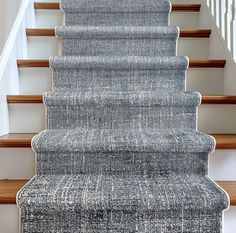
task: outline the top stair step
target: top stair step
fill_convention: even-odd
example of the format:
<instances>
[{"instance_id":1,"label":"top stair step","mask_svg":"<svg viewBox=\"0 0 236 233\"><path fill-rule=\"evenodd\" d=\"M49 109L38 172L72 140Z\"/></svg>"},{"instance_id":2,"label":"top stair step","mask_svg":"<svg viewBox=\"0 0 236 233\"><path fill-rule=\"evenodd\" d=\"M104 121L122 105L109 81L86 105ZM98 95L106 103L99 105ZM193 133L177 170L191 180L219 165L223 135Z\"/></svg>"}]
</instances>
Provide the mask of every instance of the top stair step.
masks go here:
<instances>
[{"instance_id":1,"label":"top stair step","mask_svg":"<svg viewBox=\"0 0 236 233\"><path fill-rule=\"evenodd\" d=\"M199 4L173 4L172 7L172 11L175 12L199 12L201 7L201 5ZM35 2L34 5L35 9L40 10L59 10L60 8L60 7L59 3L53 2Z\"/></svg>"}]
</instances>

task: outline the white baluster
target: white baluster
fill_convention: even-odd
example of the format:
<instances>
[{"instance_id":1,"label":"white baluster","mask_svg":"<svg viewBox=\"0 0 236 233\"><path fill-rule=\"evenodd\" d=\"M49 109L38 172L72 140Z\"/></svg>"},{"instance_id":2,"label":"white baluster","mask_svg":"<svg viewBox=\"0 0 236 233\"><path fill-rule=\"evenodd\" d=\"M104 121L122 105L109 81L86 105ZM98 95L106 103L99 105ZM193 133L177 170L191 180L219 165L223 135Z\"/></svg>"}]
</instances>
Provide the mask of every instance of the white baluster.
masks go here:
<instances>
[{"instance_id":1,"label":"white baluster","mask_svg":"<svg viewBox=\"0 0 236 233\"><path fill-rule=\"evenodd\" d=\"M224 2L228 0L220 0L219 3L219 27L223 37L225 38L225 21L224 17L226 9L225 5L226 3Z\"/></svg>"},{"instance_id":2,"label":"white baluster","mask_svg":"<svg viewBox=\"0 0 236 233\"><path fill-rule=\"evenodd\" d=\"M213 11L213 0L209 0L209 7L211 14Z\"/></svg>"},{"instance_id":3,"label":"white baluster","mask_svg":"<svg viewBox=\"0 0 236 233\"><path fill-rule=\"evenodd\" d=\"M212 15L216 16L215 15L215 0L211 0L212 4L211 2L211 11Z\"/></svg>"},{"instance_id":4,"label":"white baluster","mask_svg":"<svg viewBox=\"0 0 236 233\"><path fill-rule=\"evenodd\" d=\"M219 26L219 0L214 0L214 15L216 22L217 26Z\"/></svg>"},{"instance_id":5,"label":"white baluster","mask_svg":"<svg viewBox=\"0 0 236 233\"><path fill-rule=\"evenodd\" d=\"M230 25L231 19L231 6L232 0L226 0L226 4L225 7L226 5L225 18L225 37L226 43L228 48L230 49L231 45L230 40L231 42L231 37L230 39L231 35L230 33L231 29L230 31L231 27Z\"/></svg>"},{"instance_id":6,"label":"white baluster","mask_svg":"<svg viewBox=\"0 0 236 233\"><path fill-rule=\"evenodd\" d=\"M233 0L232 9L232 14L231 29L231 50L234 58L236 58L236 0Z\"/></svg>"}]
</instances>

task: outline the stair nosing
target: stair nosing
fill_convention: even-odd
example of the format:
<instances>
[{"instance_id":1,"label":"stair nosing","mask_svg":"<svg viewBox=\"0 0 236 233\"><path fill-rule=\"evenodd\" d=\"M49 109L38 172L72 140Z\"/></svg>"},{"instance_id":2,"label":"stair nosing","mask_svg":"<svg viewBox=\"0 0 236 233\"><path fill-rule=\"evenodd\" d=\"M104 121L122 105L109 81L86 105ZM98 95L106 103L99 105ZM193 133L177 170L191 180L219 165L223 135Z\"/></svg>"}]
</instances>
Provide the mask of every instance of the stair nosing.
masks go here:
<instances>
[{"instance_id":1,"label":"stair nosing","mask_svg":"<svg viewBox=\"0 0 236 233\"><path fill-rule=\"evenodd\" d=\"M172 12L199 12L201 8L201 4L172 4ZM34 4L34 8L37 10L60 10L60 4L56 2L35 2Z\"/></svg>"},{"instance_id":2,"label":"stair nosing","mask_svg":"<svg viewBox=\"0 0 236 233\"><path fill-rule=\"evenodd\" d=\"M190 60L189 64L189 68L224 68L226 63L226 60ZM17 64L19 68L40 67L49 67L49 60L47 59L38 60L36 59L18 59L17 62Z\"/></svg>"},{"instance_id":3,"label":"stair nosing","mask_svg":"<svg viewBox=\"0 0 236 233\"><path fill-rule=\"evenodd\" d=\"M23 179L19 179L21 180L0 180L0 204L16 204L16 198L17 192L30 180ZM230 204L231 206L235 206L236 204L236 181L216 181L217 184L224 189L228 190L230 198ZM18 185L13 185L13 183L15 183ZM18 187L13 187L16 186Z\"/></svg>"},{"instance_id":4,"label":"stair nosing","mask_svg":"<svg viewBox=\"0 0 236 233\"><path fill-rule=\"evenodd\" d=\"M38 133L28 133L29 137L22 138L21 134L22 135L26 135L24 132L23 134L17 133L19 134L19 138L17 139L16 137L13 139L0 138L0 148L30 148L31 146L31 139ZM209 135L212 135L216 140L216 149L220 149L229 150L236 149L236 134L221 134L223 133L215 134L209 133ZM10 135L18 135L16 134L7 134ZM229 139L230 136L234 138ZM221 138L221 139L218 138L222 137ZM6 136L8 135L3 135ZM223 136L223 140L222 138Z\"/></svg>"},{"instance_id":5,"label":"stair nosing","mask_svg":"<svg viewBox=\"0 0 236 233\"><path fill-rule=\"evenodd\" d=\"M219 95L217 96L211 95L213 96L207 96L203 95L202 98L201 104L217 104L222 105L220 104L235 105L236 103L236 96ZM43 103L43 96L41 95L7 95L7 100L8 104L27 103Z\"/></svg>"},{"instance_id":6,"label":"stair nosing","mask_svg":"<svg viewBox=\"0 0 236 233\"><path fill-rule=\"evenodd\" d=\"M180 32L180 38L209 38L211 33L211 30L209 29L181 29ZM26 35L31 37L33 36L37 36L42 37L40 36L51 37L55 37L55 29L49 28L27 28L26 31Z\"/></svg>"}]
</instances>

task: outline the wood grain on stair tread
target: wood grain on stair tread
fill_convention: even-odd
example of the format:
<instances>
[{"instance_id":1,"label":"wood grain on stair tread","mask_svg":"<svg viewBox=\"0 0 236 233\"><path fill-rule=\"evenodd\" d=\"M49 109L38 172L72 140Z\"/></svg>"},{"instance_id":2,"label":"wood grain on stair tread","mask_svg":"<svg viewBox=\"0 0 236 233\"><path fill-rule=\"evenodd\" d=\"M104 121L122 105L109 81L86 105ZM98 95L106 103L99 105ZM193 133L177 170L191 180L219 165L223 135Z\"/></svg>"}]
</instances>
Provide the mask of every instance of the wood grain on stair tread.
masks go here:
<instances>
[{"instance_id":1,"label":"wood grain on stair tread","mask_svg":"<svg viewBox=\"0 0 236 233\"><path fill-rule=\"evenodd\" d=\"M236 104L236 96L203 96L202 99L202 104Z\"/></svg>"},{"instance_id":2,"label":"wood grain on stair tread","mask_svg":"<svg viewBox=\"0 0 236 233\"><path fill-rule=\"evenodd\" d=\"M236 205L236 181L218 181L217 184L221 187L229 194L230 200L230 205Z\"/></svg>"},{"instance_id":3,"label":"wood grain on stair tread","mask_svg":"<svg viewBox=\"0 0 236 233\"><path fill-rule=\"evenodd\" d=\"M35 134L31 133L11 133L9 134L5 134L7 135L0 136L0 148L27 148L31 147L31 141L33 137L34 137L36 133Z\"/></svg>"},{"instance_id":4,"label":"wood grain on stair tread","mask_svg":"<svg viewBox=\"0 0 236 233\"><path fill-rule=\"evenodd\" d=\"M26 31L26 35L29 36L55 36L55 29L45 28L27 28Z\"/></svg>"},{"instance_id":5,"label":"wood grain on stair tread","mask_svg":"<svg viewBox=\"0 0 236 233\"><path fill-rule=\"evenodd\" d=\"M43 103L43 100L42 95L8 95L7 97L7 101L10 105L10 103L15 103L15 104L19 103L23 104L24 103L28 104L33 103L41 103L39 104Z\"/></svg>"},{"instance_id":6,"label":"wood grain on stair tread","mask_svg":"<svg viewBox=\"0 0 236 233\"><path fill-rule=\"evenodd\" d=\"M173 4L172 7L172 11L181 12L198 12L200 11L201 5L199 4ZM40 10L40 9L47 10L59 10L60 8L60 4L56 2L35 2L34 5L35 9Z\"/></svg>"},{"instance_id":7,"label":"wood grain on stair tread","mask_svg":"<svg viewBox=\"0 0 236 233\"><path fill-rule=\"evenodd\" d=\"M189 68L224 68L225 64L226 64L226 60L190 60L189 64ZM42 60L24 59L20 59L16 61L19 68L42 67L49 67L49 60Z\"/></svg>"},{"instance_id":8,"label":"wood grain on stair tread","mask_svg":"<svg viewBox=\"0 0 236 233\"><path fill-rule=\"evenodd\" d=\"M14 148L21 147L30 148L31 146L31 141L33 137L34 137L36 133L35 134L29 133L13 133L2 136L0 136L0 148ZM225 149L223 150L232 149L236 149L236 134L212 134L212 135L216 140L216 149Z\"/></svg>"},{"instance_id":9,"label":"wood grain on stair tread","mask_svg":"<svg viewBox=\"0 0 236 233\"><path fill-rule=\"evenodd\" d=\"M0 204L15 204L16 202L16 195L19 190L29 181L27 180L0 180Z\"/></svg>"},{"instance_id":10,"label":"wood grain on stair tread","mask_svg":"<svg viewBox=\"0 0 236 233\"><path fill-rule=\"evenodd\" d=\"M189 68L224 68L226 63L226 60L190 60L189 64Z\"/></svg>"},{"instance_id":11,"label":"wood grain on stair tread","mask_svg":"<svg viewBox=\"0 0 236 233\"><path fill-rule=\"evenodd\" d=\"M236 134L212 134L212 135L216 140L216 149L223 149L225 150L236 149Z\"/></svg>"},{"instance_id":12,"label":"wood grain on stair tread","mask_svg":"<svg viewBox=\"0 0 236 233\"><path fill-rule=\"evenodd\" d=\"M42 95L8 95L7 97L7 101L9 104L16 103L14 104L21 103L43 103L43 99ZM202 100L201 104L236 104L236 96L202 96Z\"/></svg>"},{"instance_id":13,"label":"wood grain on stair tread","mask_svg":"<svg viewBox=\"0 0 236 233\"><path fill-rule=\"evenodd\" d=\"M21 59L17 60L17 63L18 67L22 68L26 67L24 68L31 67L49 67L49 60L40 60L24 59Z\"/></svg>"},{"instance_id":14,"label":"wood grain on stair tread","mask_svg":"<svg viewBox=\"0 0 236 233\"><path fill-rule=\"evenodd\" d=\"M201 4L172 4L172 11L181 12L199 12L201 8Z\"/></svg>"},{"instance_id":15,"label":"wood grain on stair tread","mask_svg":"<svg viewBox=\"0 0 236 233\"><path fill-rule=\"evenodd\" d=\"M209 38L211 33L211 30L209 29L181 29L180 32L180 37L185 38ZM27 28L26 31L27 36L55 36L55 29L41 28Z\"/></svg>"},{"instance_id":16,"label":"wood grain on stair tread","mask_svg":"<svg viewBox=\"0 0 236 233\"><path fill-rule=\"evenodd\" d=\"M19 190L27 183L27 180L0 180L0 204L15 204L16 202L16 195ZM236 181L219 181L221 182L217 182L221 187L227 191L230 197L230 201L231 205L236 205Z\"/></svg>"}]
</instances>

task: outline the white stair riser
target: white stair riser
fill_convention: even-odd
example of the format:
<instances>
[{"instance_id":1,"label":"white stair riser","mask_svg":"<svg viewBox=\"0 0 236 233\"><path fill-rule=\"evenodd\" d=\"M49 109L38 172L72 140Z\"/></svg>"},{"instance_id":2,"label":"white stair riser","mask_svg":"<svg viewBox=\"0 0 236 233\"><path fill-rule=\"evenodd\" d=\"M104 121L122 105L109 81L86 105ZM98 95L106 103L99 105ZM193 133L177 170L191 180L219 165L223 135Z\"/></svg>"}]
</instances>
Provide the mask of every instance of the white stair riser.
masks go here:
<instances>
[{"instance_id":1,"label":"white stair riser","mask_svg":"<svg viewBox=\"0 0 236 233\"><path fill-rule=\"evenodd\" d=\"M51 90L52 82L52 73L51 69L47 68L28 68L24 69L19 69L19 80L20 94L33 95L41 94L47 91Z\"/></svg>"},{"instance_id":2,"label":"white stair riser","mask_svg":"<svg viewBox=\"0 0 236 233\"><path fill-rule=\"evenodd\" d=\"M198 127L200 131L211 133L235 133L236 131L236 126L235 122L236 116L236 105L203 105L199 108L198 115Z\"/></svg>"},{"instance_id":3,"label":"white stair riser","mask_svg":"<svg viewBox=\"0 0 236 233\"><path fill-rule=\"evenodd\" d=\"M35 171L35 156L33 150L30 148L0 148L0 178L1 180L6 179L29 179L34 175Z\"/></svg>"},{"instance_id":4,"label":"white stair riser","mask_svg":"<svg viewBox=\"0 0 236 233\"><path fill-rule=\"evenodd\" d=\"M18 233L19 231L19 211L17 205L11 204L0 204L0 233Z\"/></svg>"},{"instance_id":5,"label":"white stair riser","mask_svg":"<svg viewBox=\"0 0 236 233\"><path fill-rule=\"evenodd\" d=\"M15 205L0 205L0 219L1 233L14 233L18 232L19 220L19 211L17 206ZM236 215L236 207L230 207L229 210L225 211L224 216L224 233L235 233L236 225L235 217Z\"/></svg>"},{"instance_id":6,"label":"white stair riser","mask_svg":"<svg viewBox=\"0 0 236 233\"><path fill-rule=\"evenodd\" d=\"M42 37L28 37L28 58L31 59L47 59L51 56L61 55L60 54L60 50L61 46L60 45L60 41L58 40L54 37L46 37L40 36Z\"/></svg>"},{"instance_id":7,"label":"white stair riser","mask_svg":"<svg viewBox=\"0 0 236 233\"><path fill-rule=\"evenodd\" d=\"M210 68L208 69L204 68L202 69L189 69L187 72L187 77L186 82L187 86L187 90L200 92L203 95L219 95L223 94L223 81L224 69ZM48 68L19 68L20 76L19 80L20 88L20 94L33 94L31 95L41 94L46 91L51 90L52 82L52 71Z\"/></svg>"},{"instance_id":8,"label":"white stair riser","mask_svg":"<svg viewBox=\"0 0 236 233\"><path fill-rule=\"evenodd\" d=\"M226 233L235 233L236 225L235 217L236 215L236 206L231 206L228 210L224 212L223 227L223 232Z\"/></svg>"},{"instance_id":9,"label":"white stair riser","mask_svg":"<svg viewBox=\"0 0 236 233\"><path fill-rule=\"evenodd\" d=\"M46 128L45 127L45 108L43 104L9 104L9 132L12 133L36 133L41 131Z\"/></svg>"},{"instance_id":10,"label":"white stair riser","mask_svg":"<svg viewBox=\"0 0 236 233\"><path fill-rule=\"evenodd\" d=\"M187 71L187 75L186 82L187 90L192 91L197 91L201 93L203 95L223 95L223 91L224 73L224 69L214 68L205 69L207 68L200 68L202 69L196 68L198 69L190 69Z\"/></svg>"},{"instance_id":11,"label":"white stair riser","mask_svg":"<svg viewBox=\"0 0 236 233\"><path fill-rule=\"evenodd\" d=\"M232 133L236 132L236 126L235 122L236 116L236 105L200 105L198 112L199 112L198 117L198 126L199 130L210 133ZM31 133L38 132L45 129L45 109L43 104L9 104L9 115L10 133Z\"/></svg>"},{"instance_id":12,"label":"white stair riser","mask_svg":"<svg viewBox=\"0 0 236 233\"><path fill-rule=\"evenodd\" d=\"M209 160L209 175L213 180L224 181L226 180L231 181L235 181L236 179L236 174L235 170L236 166L236 150L217 150L212 154L210 155Z\"/></svg>"},{"instance_id":13,"label":"white stair riser","mask_svg":"<svg viewBox=\"0 0 236 233\"><path fill-rule=\"evenodd\" d=\"M177 55L183 56L187 56L191 59L199 59L203 60L204 59L208 59L209 57L208 50L209 52L209 39L207 38L180 38L178 42L178 46Z\"/></svg>"},{"instance_id":14,"label":"white stair riser","mask_svg":"<svg viewBox=\"0 0 236 233\"><path fill-rule=\"evenodd\" d=\"M29 179L33 177L35 173L35 160L36 160L34 151L30 148L0 148L0 179ZM209 176L214 180L220 181L221 180L236 180L236 175L235 171L236 163L236 150L217 150L209 156Z\"/></svg>"},{"instance_id":15,"label":"white stair riser","mask_svg":"<svg viewBox=\"0 0 236 233\"><path fill-rule=\"evenodd\" d=\"M57 25L59 25L63 23L64 19L63 13L59 10L36 10L36 27L41 28L48 28L53 27ZM170 18L170 25L173 26L177 26L181 28L198 28L199 20L199 13L197 12L172 12Z\"/></svg>"},{"instance_id":16,"label":"white stair riser","mask_svg":"<svg viewBox=\"0 0 236 233\"><path fill-rule=\"evenodd\" d=\"M28 57L34 59L47 59L51 56L55 56L56 55L61 54L60 49L61 48L59 40L58 40L54 37L28 37ZM208 59L209 57L208 50L209 52L209 39L207 38L180 38L178 41L178 47L177 54L187 56L191 59Z\"/></svg>"},{"instance_id":17,"label":"white stair riser","mask_svg":"<svg viewBox=\"0 0 236 233\"><path fill-rule=\"evenodd\" d=\"M172 12L170 18L170 26L177 26L184 29L185 28L192 28L190 29L198 28L199 24L199 13L197 12Z\"/></svg>"},{"instance_id":18,"label":"white stair riser","mask_svg":"<svg viewBox=\"0 0 236 233\"><path fill-rule=\"evenodd\" d=\"M36 17L36 27L39 28L49 28L57 26L55 25L59 25L63 24L64 20L64 18L63 13L59 10L37 10L35 11Z\"/></svg>"}]
</instances>

